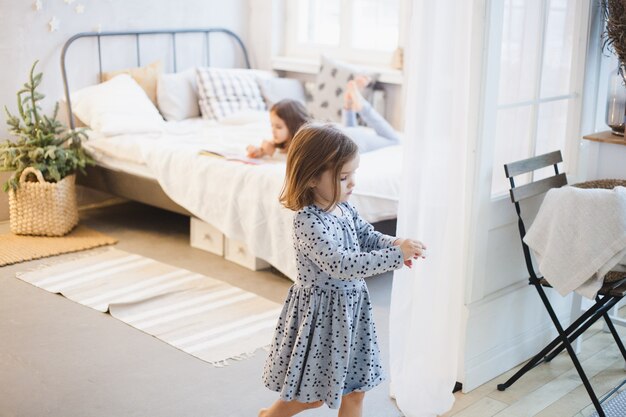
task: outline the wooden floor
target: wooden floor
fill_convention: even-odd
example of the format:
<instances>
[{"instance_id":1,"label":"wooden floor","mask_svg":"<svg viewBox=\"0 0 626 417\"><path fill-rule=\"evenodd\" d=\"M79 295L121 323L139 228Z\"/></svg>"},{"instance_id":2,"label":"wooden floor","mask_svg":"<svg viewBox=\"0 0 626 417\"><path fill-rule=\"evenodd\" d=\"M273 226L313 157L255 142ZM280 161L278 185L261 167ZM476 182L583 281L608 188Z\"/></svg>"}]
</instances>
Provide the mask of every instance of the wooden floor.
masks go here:
<instances>
[{"instance_id":1,"label":"wooden floor","mask_svg":"<svg viewBox=\"0 0 626 417\"><path fill-rule=\"evenodd\" d=\"M541 365L530 371L504 392L497 391L496 385L505 381L522 366L516 368L466 394L460 393L455 394L456 400L453 409L442 417L559 417L589 417L595 410L569 356L564 351L550 363ZM597 323L587 331L578 357L596 393L600 397L625 379L624 362L611 334L603 332L601 323ZM626 340L626 327L616 326L623 340ZM623 318L626 314L626 307L622 307L619 313Z\"/></svg>"}]
</instances>

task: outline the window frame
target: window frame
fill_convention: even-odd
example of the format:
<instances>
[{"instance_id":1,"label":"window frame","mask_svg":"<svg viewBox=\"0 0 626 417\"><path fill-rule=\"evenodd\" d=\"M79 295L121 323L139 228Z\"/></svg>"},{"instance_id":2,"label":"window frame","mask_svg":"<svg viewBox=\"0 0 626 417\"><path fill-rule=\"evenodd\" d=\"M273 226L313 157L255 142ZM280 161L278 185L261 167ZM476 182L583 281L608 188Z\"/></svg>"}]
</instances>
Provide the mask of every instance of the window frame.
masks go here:
<instances>
[{"instance_id":1,"label":"window frame","mask_svg":"<svg viewBox=\"0 0 626 417\"><path fill-rule=\"evenodd\" d=\"M569 88L570 94L541 97L541 86L543 75L543 67L545 56L545 45L549 11L549 0L542 0L541 15L542 20L540 46L535 69L538 75L535 81L532 99L509 103L498 103L498 99L500 76L500 51L502 40L504 0L491 0L488 11L490 18L488 36L488 43L498 45L497 59L488 59L488 65L496 68L487 68L486 71L498 73L497 77L485 78L486 85L484 89L494 91L489 103L485 103L486 125L491 127L487 130L494 137L489 141L493 147L492 151L491 168L497 172L502 172L501 166L495 166L496 127L499 110L531 106L531 119L529 147L531 151L530 157L534 156L537 148L537 137L540 113L539 108L541 104L563 100L571 100L568 106L564 149L562 151L565 166L564 172L570 175L577 176L579 161L579 151L582 109L584 102L582 95L584 84L586 52L590 41L589 32L589 23L591 14L590 5L584 0L578 0L575 24L576 32L573 37L574 41L572 52L572 68ZM508 199L508 190L494 193L490 191L492 202ZM494 180L492 175L490 182Z\"/></svg>"},{"instance_id":2,"label":"window frame","mask_svg":"<svg viewBox=\"0 0 626 417\"><path fill-rule=\"evenodd\" d=\"M333 58L355 63L380 66L390 67L395 50L388 52L355 48L351 46L352 26L352 20L348 17L352 15L353 0L340 0L340 40L338 46L324 45L309 42L303 43L298 41L298 17L300 0L287 0L285 6L286 28L285 32L284 55L290 57L316 59L323 54ZM406 7L405 0L399 0L398 33L397 48L401 46L404 37L405 23L403 18Z\"/></svg>"}]
</instances>

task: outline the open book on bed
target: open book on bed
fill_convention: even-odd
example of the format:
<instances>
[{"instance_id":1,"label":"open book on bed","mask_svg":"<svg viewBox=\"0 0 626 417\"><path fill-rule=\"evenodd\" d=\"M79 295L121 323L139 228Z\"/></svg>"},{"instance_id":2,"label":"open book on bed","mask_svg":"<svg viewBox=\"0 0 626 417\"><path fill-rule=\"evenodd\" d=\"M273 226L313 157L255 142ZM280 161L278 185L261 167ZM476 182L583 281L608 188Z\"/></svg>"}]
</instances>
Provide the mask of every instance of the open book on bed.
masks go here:
<instances>
[{"instance_id":1,"label":"open book on bed","mask_svg":"<svg viewBox=\"0 0 626 417\"><path fill-rule=\"evenodd\" d=\"M201 155L213 157L217 157L222 158L229 161L234 161L252 165L259 165L264 163L264 161L260 159L249 158L244 155L238 153L226 151L210 149L204 149L199 152L200 156Z\"/></svg>"}]
</instances>

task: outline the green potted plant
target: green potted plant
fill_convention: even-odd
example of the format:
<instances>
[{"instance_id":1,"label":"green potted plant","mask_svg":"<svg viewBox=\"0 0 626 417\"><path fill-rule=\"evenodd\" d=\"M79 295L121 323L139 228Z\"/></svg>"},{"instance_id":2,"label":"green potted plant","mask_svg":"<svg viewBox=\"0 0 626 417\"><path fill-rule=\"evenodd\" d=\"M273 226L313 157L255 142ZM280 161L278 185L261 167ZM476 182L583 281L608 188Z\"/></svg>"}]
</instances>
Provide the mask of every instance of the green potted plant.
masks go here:
<instances>
[{"instance_id":1,"label":"green potted plant","mask_svg":"<svg viewBox=\"0 0 626 417\"><path fill-rule=\"evenodd\" d=\"M11 231L16 234L59 236L66 234L78 223L78 216L75 187L75 173L79 170L84 173L85 166L94 164L93 160L81 146L81 141L88 138L84 129L68 130L57 120L58 102L51 118L43 114L39 103L45 96L36 91L41 82L43 73L35 73L36 60L30 71L29 81L17 92L17 103L18 115L14 115L5 107L10 134L15 136L16 140L0 144L0 171L15 171L3 187L4 191L9 193L9 207ZM34 174L36 182L29 181L29 174Z\"/></svg>"}]
</instances>

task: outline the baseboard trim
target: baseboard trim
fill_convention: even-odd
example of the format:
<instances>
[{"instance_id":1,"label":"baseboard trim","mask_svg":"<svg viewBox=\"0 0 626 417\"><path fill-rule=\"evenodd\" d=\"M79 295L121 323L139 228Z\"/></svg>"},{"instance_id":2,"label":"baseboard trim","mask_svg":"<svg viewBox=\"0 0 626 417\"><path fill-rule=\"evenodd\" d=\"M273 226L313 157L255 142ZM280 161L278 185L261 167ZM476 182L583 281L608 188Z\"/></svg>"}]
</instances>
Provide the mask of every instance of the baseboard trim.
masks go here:
<instances>
[{"instance_id":1,"label":"baseboard trim","mask_svg":"<svg viewBox=\"0 0 626 417\"><path fill-rule=\"evenodd\" d=\"M533 357L540 349L546 345L556 337L557 333L551 321L543 325L538 326L531 330L523 333L503 344L484 353L474 360L467 363L463 391L465 393L470 391L508 371ZM558 318L563 323L569 323L569 315L564 315ZM496 385L496 381L494 381L494 389Z\"/></svg>"}]
</instances>

